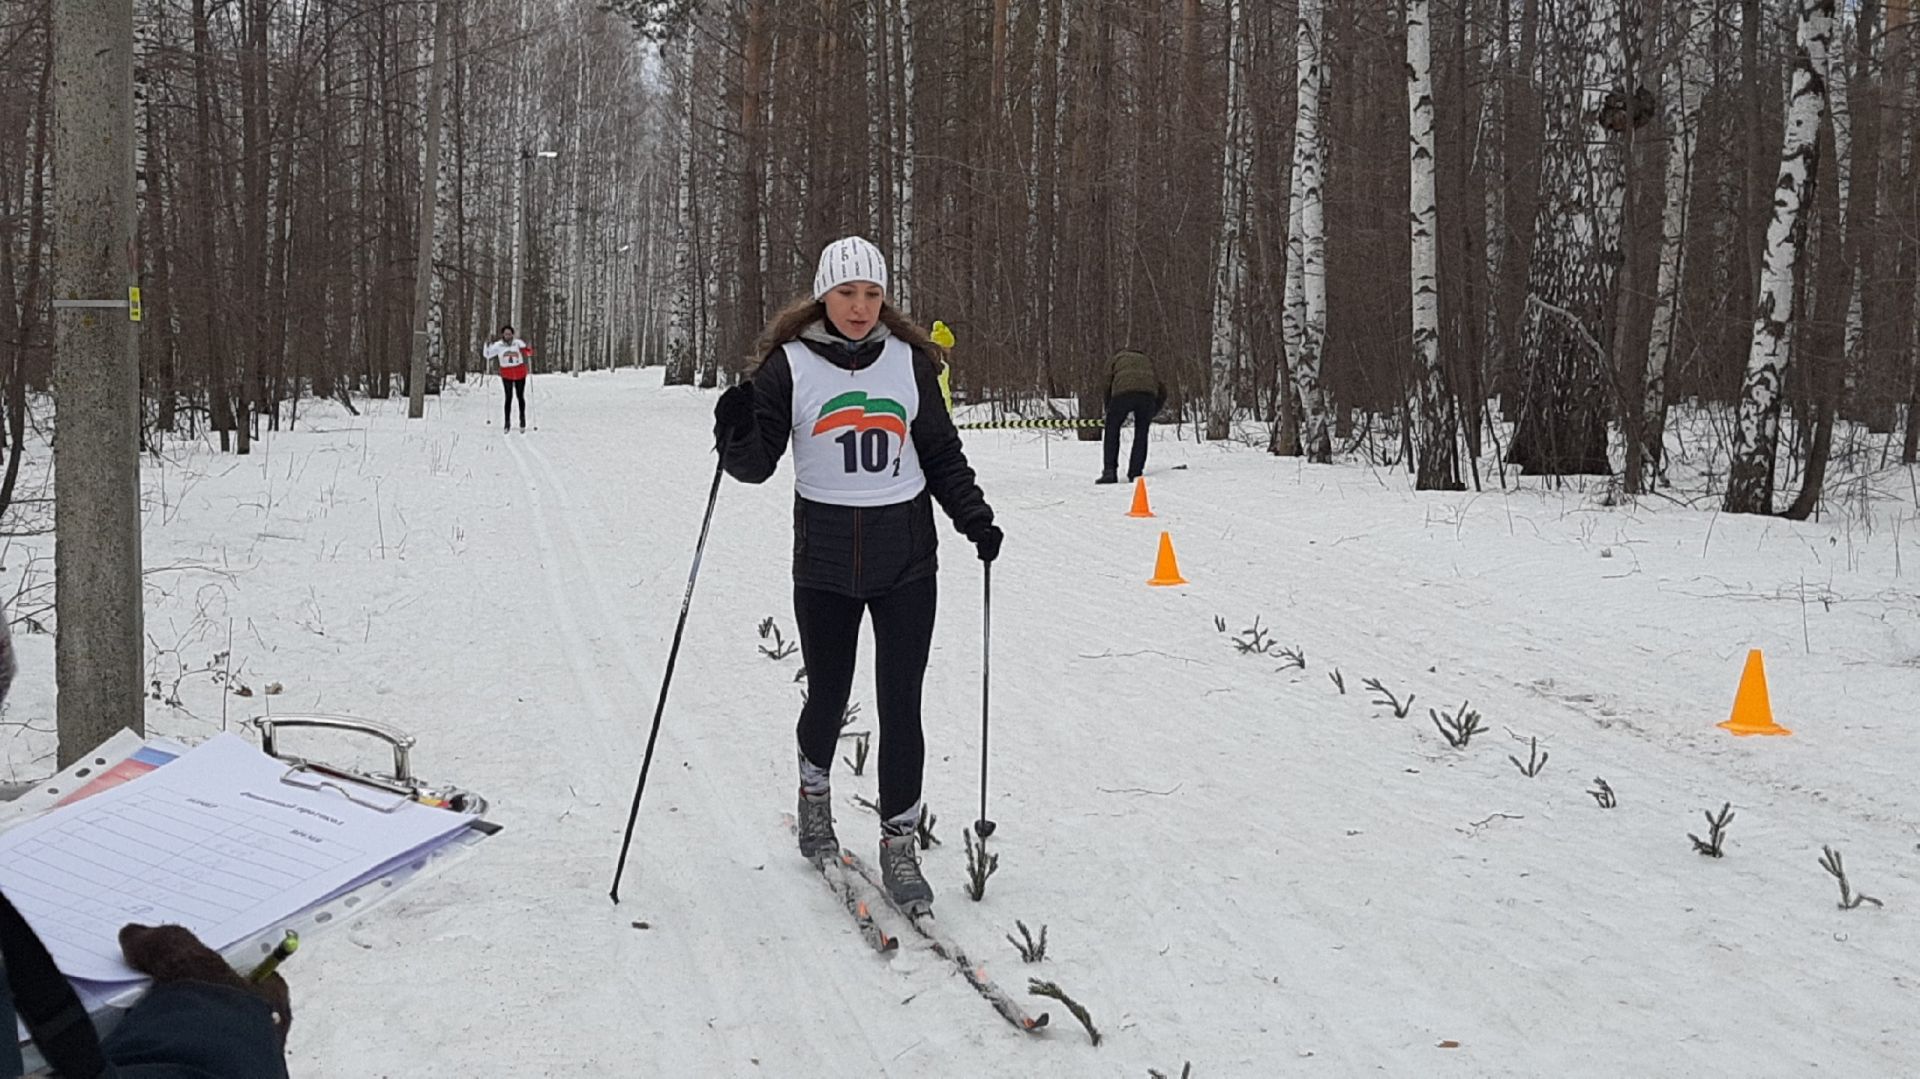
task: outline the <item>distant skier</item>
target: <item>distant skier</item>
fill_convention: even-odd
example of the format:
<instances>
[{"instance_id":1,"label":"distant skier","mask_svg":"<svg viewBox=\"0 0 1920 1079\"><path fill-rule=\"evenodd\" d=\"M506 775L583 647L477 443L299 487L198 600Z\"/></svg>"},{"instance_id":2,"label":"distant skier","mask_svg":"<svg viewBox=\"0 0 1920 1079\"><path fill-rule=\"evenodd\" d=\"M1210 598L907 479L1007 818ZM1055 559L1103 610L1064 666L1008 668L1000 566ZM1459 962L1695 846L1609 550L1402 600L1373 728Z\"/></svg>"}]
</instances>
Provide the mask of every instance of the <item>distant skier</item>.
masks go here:
<instances>
[{"instance_id":1,"label":"distant skier","mask_svg":"<svg viewBox=\"0 0 1920 1079\"><path fill-rule=\"evenodd\" d=\"M919 869L914 834L920 820L924 743L920 700L936 613L936 531L931 501L937 502L986 563L995 560L1004 539L966 457L938 383L941 356L926 332L886 302L887 267L879 250L859 236L830 243L820 257L812 294L777 313L755 347L761 359L753 378L722 393L715 409L716 435L728 473L747 484L768 480L791 440L795 459L794 611L810 687L797 727L799 758L798 842L809 859L838 854L830 801L830 772L852 683L862 615L872 613L876 651L882 877L893 901L911 910L929 909L933 893Z\"/></svg>"},{"instance_id":2,"label":"distant skier","mask_svg":"<svg viewBox=\"0 0 1920 1079\"><path fill-rule=\"evenodd\" d=\"M517 397L520 407L520 427L523 432L526 426L525 382L530 369L529 360L534 350L518 337L510 324L501 327L499 335L487 345L485 354L488 359L497 362L505 396L503 430L510 430L514 403Z\"/></svg>"},{"instance_id":3,"label":"distant skier","mask_svg":"<svg viewBox=\"0 0 1920 1079\"><path fill-rule=\"evenodd\" d=\"M1129 482L1144 473L1151 422L1165 404L1166 388L1155 364L1145 352L1131 348L1122 348L1110 360L1105 391L1105 419L1103 471L1096 482L1102 484L1118 483L1117 467L1121 424L1131 415L1135 423L1127 477Z\"/></svg>"}]
</instances>

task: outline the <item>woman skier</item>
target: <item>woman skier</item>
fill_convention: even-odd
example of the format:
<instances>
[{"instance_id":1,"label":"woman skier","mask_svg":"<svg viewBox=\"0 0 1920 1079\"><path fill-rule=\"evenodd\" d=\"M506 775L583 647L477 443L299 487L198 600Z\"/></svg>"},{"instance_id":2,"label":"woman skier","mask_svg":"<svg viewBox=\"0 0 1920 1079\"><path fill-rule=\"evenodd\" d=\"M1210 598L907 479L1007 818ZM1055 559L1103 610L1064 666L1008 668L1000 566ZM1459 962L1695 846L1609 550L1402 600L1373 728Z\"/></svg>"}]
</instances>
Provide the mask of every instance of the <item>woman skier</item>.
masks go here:
<instances>
[{"instance_id":1,"label":"woman skier","mask_svg":"<svg viewBox=\"0 0 1920 1079\"><path fill-rule=\"evenodd\" d=\"M525 386L530 367L528 360L534 350L517 336L512 325L503 325L495 339L489 342L485 353L488 359L497 362L505 399L504 408L503 431L510 430L514 403L517 396L520 409L520 427L524 433L526 426Z\"/></svg>"},{"instance_id":2,"label":"woman skier","mask_svg":"<svg viewBox=\"0 0 1920 1079\"><path fill-rule=\"evenodd\" d=\"M760 360L753 377L723 392L715 408L716 435L726 472L744 483L764 483L791 441L795 474L794 611L810 689L797 726L800 780L797 821L799 851L811 859L839 854L830 801L830 772L854 673L858 633L864 613L873 615L879 724L880 862L884 884L895 903L915 914L930 909L932 891L920 871L915 848L925 751L920 700L936 612L936 532L931 503L935 500L986 563L995 560L1004 537L975 479L939 387L940 354L925 332L886 302L887 265L875 245L857 236L834 241L821 253L812 293L777 313L755 347Z\"/></svg>"}]
</instances>

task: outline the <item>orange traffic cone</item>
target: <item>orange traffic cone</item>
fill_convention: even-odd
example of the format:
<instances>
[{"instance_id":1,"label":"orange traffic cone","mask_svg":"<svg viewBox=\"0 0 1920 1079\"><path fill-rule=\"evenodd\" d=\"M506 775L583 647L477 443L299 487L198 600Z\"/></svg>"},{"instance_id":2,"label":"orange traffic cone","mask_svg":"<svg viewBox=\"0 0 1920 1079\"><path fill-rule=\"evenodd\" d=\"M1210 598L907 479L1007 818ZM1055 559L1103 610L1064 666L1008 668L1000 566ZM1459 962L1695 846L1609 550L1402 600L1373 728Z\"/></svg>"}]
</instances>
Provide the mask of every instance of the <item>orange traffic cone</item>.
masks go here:
<instances>
[{"instance_id":1,"label":"orange traffic cone","mask_svg":"<svg viewBox=\"0 0 1920 1079\"><path fill-rule=\"evenodd\" d=\"M1775 723L1772 716L1761 650L1750 650L1741 678L1730 718L1717 725L1737 735L1790 735L1791 731Z\"/></svg>"},{"instance_id":2,"label":"orange traffic cone","mask_svg":"<svg viewBox=\"0 0 1920 1079\"><path fill-rule=\"evenodd\" d=\"M1144 477L1137 477L1133 498L1132 506L1127 516L1137 518L1150 518L1155 516L1150 507Z\"/></svg>"},{"instance_id":3,"label":"orange traffic cone","mask_svg":"<svg viewBox=\"0 0 1920 1079\"><path fill-rule=\"evenodd\" d=\"M1174 550L1169 533L1162 531L1154 575L1148 583L1154 586L1175 586L1189 583L1180 574Z\"/></svg>"}]
</instances>

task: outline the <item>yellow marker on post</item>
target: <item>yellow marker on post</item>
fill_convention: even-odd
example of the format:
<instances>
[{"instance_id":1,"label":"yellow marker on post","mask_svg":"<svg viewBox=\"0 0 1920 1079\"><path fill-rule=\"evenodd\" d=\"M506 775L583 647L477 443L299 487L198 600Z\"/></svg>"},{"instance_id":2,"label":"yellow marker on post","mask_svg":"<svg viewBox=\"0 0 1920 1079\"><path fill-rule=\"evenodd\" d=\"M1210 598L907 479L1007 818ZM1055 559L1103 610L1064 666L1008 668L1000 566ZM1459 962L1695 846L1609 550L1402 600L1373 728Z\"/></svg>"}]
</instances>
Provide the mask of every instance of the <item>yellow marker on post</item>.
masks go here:
<instances>
[{"instance_id":1,"label":"yellow marker on post","mask_svg":"<svg viewBox=\"0 0 1920 1079\"><path fill-rule=\"evenodd\" d=\"M930 331L931 340L943 349L952 349L955 344L955 338L949 327L942 321L936 319ZM947 411L952 413L952 394L950 382L950 366L943 362L938 379Z\"/></svg>"},{"instance_id":2,"label":"yellow marker on post","mask_svg":"<svg viewBox=\"0 0 1920 1079\"><path fill-rule=\"evenodd\" d=\"M141 289L137 287L129 287L129 298L128 305L130 322L138 323L142 321Z\"/></svg>"}]
</instances>

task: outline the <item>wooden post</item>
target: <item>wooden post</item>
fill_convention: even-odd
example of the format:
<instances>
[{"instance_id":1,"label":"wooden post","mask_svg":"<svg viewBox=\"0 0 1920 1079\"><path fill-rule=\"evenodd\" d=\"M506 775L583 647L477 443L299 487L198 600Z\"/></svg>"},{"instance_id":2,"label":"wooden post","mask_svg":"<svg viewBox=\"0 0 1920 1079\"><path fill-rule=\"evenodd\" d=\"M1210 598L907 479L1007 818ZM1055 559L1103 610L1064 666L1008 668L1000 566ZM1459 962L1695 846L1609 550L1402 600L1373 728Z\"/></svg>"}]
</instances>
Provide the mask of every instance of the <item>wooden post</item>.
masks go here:
<instances>
[{"instance_id":1,"label":"wooden post","mask_svg":"<svg viewBox=\"0 0 1920 1079\"><path fill-rule=\"evenodd\" d=\"M132 58L132 0L57 0L54 6L54 256L53 301L56 405L60 430L54 457L55 480L58 764L64 768L123 727L144 733L143 628L139 503L140 387L129 288L135 284Z\"/></svg>"}]
</instances>

